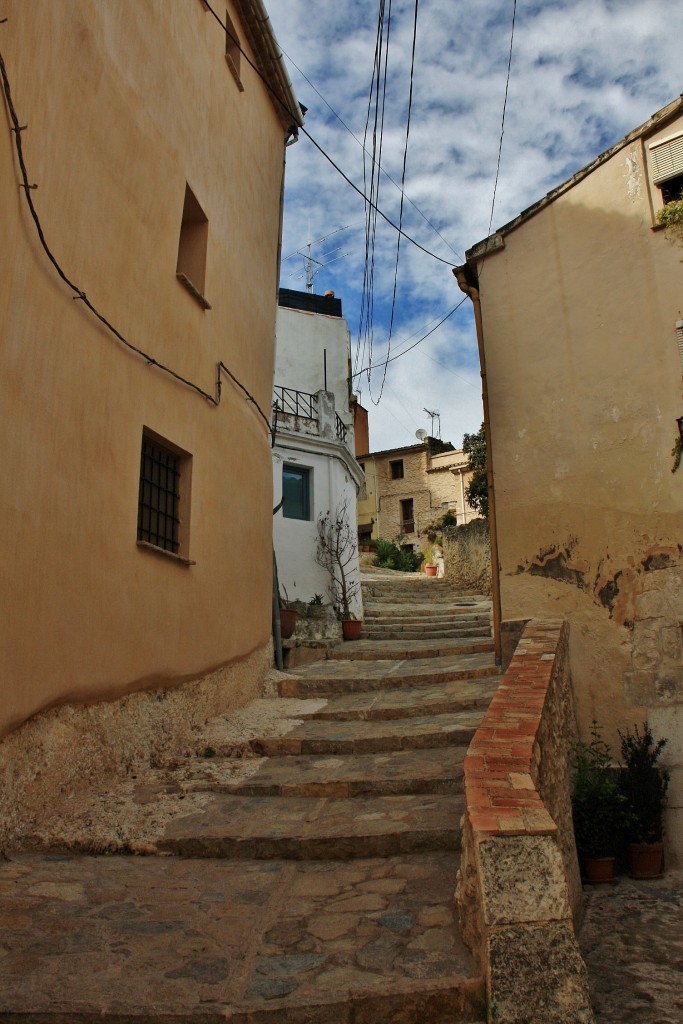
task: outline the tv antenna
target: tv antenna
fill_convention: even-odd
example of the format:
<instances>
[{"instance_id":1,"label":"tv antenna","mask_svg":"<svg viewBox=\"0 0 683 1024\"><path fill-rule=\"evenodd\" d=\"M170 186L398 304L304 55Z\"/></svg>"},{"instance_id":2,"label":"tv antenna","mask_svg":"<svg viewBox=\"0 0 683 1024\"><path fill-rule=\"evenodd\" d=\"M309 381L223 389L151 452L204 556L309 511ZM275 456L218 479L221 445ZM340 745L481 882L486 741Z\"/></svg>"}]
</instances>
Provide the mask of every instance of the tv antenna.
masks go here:
<instances>
[{"instance_id":1,"label":"tv antenna","mask_svg":"<svg viewBox=\"0 0 683 1024\"><path fill-rule=\"evenodd\" d=\"M437 437L440 441L441 437L440 412L436 410L430 410L425 407L424 410L431 419L431 424L430 433L432 437ZM437 434L434 433L434 421L437 420Z\"/></svg>"},{"instance_id":2,"label":"tv antenna","mask_svg":"<svg viewBox=\"0 0 683 1024\"><path fill-rule=\"evenodd\" d=\"M307 291L312 293L314 278L318 273L332 263L344 258L349 255L350 251L345 252L331 259L327 258L340 251L341 246L323 254L323 261L312 257L312 247L320 244L339 232L347 230L349 226L343 226L315 240L310 239L310 227L309 231L309 239L305 247L290 254L285 260L298 255L304 258L304 266L302 271L290 274L290 277L300 278L305 277Z\"/></svg>"}]
</instances>

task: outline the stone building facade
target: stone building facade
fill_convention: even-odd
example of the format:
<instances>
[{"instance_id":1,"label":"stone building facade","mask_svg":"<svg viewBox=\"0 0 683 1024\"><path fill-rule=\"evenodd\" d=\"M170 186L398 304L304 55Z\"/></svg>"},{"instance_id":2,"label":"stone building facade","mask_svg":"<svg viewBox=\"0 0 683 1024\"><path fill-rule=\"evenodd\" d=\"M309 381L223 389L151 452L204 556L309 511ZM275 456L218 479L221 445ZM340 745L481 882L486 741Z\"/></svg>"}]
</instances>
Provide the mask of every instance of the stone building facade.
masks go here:
<instances>
[{"instance_id":1,"label":"stone building facade","mask_svg":"<svg viewBox=\"0 0 683 1024\"><path fill-rule=\"evenodd\" d=\"M478 516L466 503L465 492L471 476L466 455L451 444L428 436L420 444L357 456L365 475L365 486L358 504L359 537L366 538L396 540L402 545L425 547L428 529L448 511L460 525Z\"/></svg>"}]
</instances>

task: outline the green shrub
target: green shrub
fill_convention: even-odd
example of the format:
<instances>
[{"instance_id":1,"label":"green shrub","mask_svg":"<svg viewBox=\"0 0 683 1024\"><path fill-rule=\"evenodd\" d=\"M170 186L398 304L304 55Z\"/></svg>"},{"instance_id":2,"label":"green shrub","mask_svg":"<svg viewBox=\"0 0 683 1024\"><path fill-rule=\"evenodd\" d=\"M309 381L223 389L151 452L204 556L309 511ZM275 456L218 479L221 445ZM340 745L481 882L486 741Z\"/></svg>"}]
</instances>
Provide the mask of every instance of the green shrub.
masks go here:
<instances>
[{"instance_id":1,"label":"green shrub","mask_svg":"<svg viewBox=\"0 0 683 1024\"><path fill-rule=\"evenodd\" d=\"M396 543L385 540L377 540L376 545L376 552L375 565L379 567L407 572L417 572L423 560L423 553L416 553L410 548L401 548Z\"/></svg>"},{"instance_id":2,"label":"green shrub","mask_svg":"<svg viewBox=\"0 0 683 1024\"><path fill-rule=\"evenodd\" d=\"M600 728L595 720L592 724L590 743L576 743L572 785L572 812L577 851L585 858L598 858L614 856L620 849L630 818L627 799L621 791L618 773L613 767L610 749L602 737Z\"/></svg>"},{"instance_id":3,"label":"green shrub","mask_svg":"<svg viewBox=\"0 0 683 1024\"><path fill-rule=\"evenodd\" d=\"M655 741L649 725L645 723L642 734L636 725L633 732L620 733L622 765L621 788L631 810L628 832L629 840L642 845L661 841L663 832L663 815L670 775L669 770L656 764L667 741L663 739Z\"/></svg>"}]
</instances>

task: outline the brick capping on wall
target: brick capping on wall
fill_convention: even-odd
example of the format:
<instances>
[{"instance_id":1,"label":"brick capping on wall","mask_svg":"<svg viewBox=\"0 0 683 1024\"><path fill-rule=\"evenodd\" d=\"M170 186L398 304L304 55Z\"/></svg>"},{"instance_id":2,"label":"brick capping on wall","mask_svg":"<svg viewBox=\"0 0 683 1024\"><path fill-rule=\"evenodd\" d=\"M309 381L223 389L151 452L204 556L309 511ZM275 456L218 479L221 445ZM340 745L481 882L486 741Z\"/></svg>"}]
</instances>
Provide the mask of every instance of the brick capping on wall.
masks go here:
<instances>
[{"instance_id":1,"label":"brick capping on wall","mask_svg":"<svg viewBox=\"0 0 683 1024\"><path fill-rule=\"evenodd\" d=\"M569 625L563 620L530 620L498 689L470 746L464 764L465 808L462 857L456 899L464 936L482 964L487 980L489 1019L506 1024L560 1024L593 1022L584 967L573 930L581 915L582 893L571 819L569 763L576 732L568 654Z\"/></svg>"}]
</instances>

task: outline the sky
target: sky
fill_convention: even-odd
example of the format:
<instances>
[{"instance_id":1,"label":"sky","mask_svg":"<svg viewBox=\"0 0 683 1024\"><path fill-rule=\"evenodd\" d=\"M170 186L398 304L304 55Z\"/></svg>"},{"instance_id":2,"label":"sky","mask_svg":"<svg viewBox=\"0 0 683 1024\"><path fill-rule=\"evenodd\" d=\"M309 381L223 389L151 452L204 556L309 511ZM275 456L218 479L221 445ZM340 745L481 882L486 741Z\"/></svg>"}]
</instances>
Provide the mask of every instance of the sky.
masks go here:
<instances>
[{"instance_id":1,"label":"sky","mask_svg":"<svg viewBox=\"0 0 683 1024\"><path fill-rule=\"evenodd\" d=\"M374 451L418 443L414 433L422 428L461 448L463 434L477 432L482 419L479 364L469 299L412 351L399 354L432 330L463 298L450 269L464 261L464 251L517 215L683 92L681 42L683 7L670 0L517 0L510 75L507 85L514 0L419 0L402 226L422 249L402 237L396 272L397 232L379 216L375 226L371 293L365 290L366 214L364 200L304 135L288 149L281 286L306 290L303 253L311 239L316 294L331 288L340 299L350 331L355 391L369 412L370 448ZM377 35L379 0L265 0L297 98L307 107L305 130L362 192L370 186L371 164L363 149ZM398 221L408 114L415 0L392 0L389 46L383 50L386 68L381 168L376 204L395 225ZM500 152L500 164L492 218L492 205ZM372 118L365 150L372 146Z\"/></svg>"}]
</instances>

